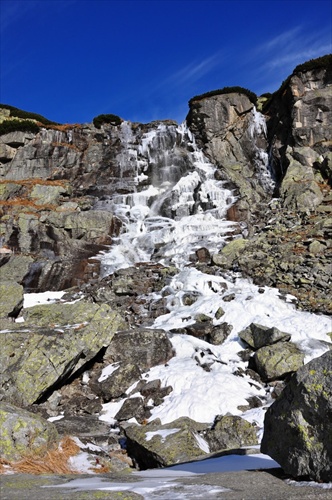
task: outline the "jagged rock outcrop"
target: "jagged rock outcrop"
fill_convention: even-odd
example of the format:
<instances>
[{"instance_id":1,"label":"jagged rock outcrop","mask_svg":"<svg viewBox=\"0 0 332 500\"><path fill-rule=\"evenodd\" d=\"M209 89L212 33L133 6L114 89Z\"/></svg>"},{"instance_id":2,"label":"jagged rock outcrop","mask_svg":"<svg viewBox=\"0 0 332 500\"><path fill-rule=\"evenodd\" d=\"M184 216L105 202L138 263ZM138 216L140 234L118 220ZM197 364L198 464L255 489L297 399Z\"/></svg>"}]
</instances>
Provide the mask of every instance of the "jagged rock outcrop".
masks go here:
<instances>
[{"instance_id":1,"label":"jagged rock outcrop","mask_svg":"<svg viewBox=\"0 0 332 500\"><path fill-rule=\"evenodd\" d=\"M278 202L271 203L271 190L263 189L264 183L253 177L257 163L253 139L250 147L246 146L250 128L242 126L253 112L250 100L243 94L227 94L200 96L191 100L191 106L188 118L191 127L205 152L219 167L221 176L233 182L237 187L240 197L237 216L249 222L249 239L236 241L222 249L221 254L212 256L212 261L221 267L235 270L253 278L256 283L278 287L291 293L297 297L300 307L321 312L331 312L331 303L327 298L330 269L331 247L331 123L332 118L331 69L331 55L308 64L300 65L263 106L263 112L266 117L266 139L262 133L256 135L260 142L264 140L270 158L269 162L275 183L275 195L279 196Z\"/></svg>"},{"instance_id":2,"label":"jagged rock outcrop","mask_svg":"<svg viewBox=\"0 0 332 500\"><path fill-rule=\"evenodd\" d=\"M322 356L313 360L301 368L294 374L282 393L268 410L265 417L264 432L261 448L262 452L268 454L278 462L287 474L297 477L309 476L310 479L321 482L332 482L332 442L331 438L332 430L332 350Z\"/></svg>"},{"instance_id":3,"label":"jagged rock outcrop","mask_svg":"<svg viewBox=\"0 0 332 500\"><path fill-rule=\"evenodd\" d=\"M244 220L249 222L251 216L257 209L260 203L269 199L273 183L268 177L268 170L263 174L262 166L266 165L267 155L265 158L262 152L268 149L268 144L266 138L265 124L256 111L253 103L245 93L230 92L206 97L202 96L191 99L189 113L187 117L187 121L196 138L197 142L211 161L219 167L221 177L227 179L237 188L239 195L239 200L229 215L236 220Z\"/></svg>"},{"instance_id":4,"label":"jagged rock outcrop","mask_svg":"<svg viewBox=\"0 0 332 500\"><path fill-rule=\"evenodd\" d=\"M307 69L305 64L295 68L294 72L283 84L267 105L265 111L268 117L267 124L269 141L272 146L272 152L275 168L279 170L282 181L280 189L280 193L285 207L306 212L319 206L322 200L319 183L326 181L331 181L330 150L332 136L330 124L332 117L332 96L330 88L332 81L332 70L326 56L326 64L320 66L318 59L315 66Z\"/></svg>"}]
</instances>

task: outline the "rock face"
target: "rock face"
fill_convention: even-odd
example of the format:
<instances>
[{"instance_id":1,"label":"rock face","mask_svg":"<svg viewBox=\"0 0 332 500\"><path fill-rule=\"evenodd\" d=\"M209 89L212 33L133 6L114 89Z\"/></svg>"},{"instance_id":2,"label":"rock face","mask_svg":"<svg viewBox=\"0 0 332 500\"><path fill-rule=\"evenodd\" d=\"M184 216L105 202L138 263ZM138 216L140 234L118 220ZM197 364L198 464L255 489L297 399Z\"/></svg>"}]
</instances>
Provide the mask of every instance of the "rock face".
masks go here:
<instances>
[{"instance_id":1,"label":"rock face","mask_svg":"<svg viewBox=\"0 0 332 500\"><path fill-rule=\"evenodd\" d=\"M190 101L190 109L187 119L206 155L219 166L220 176L235 184L240 199L228 215L248 223L249 239L236 241L222 249L220 254L212 256L213 262L225 269L231 269L253 278L256 283L280 288L294 295L304 309L331 313L331 301L327 299L328 292L327 285L330 273L329 262L331 258L331 139L332 97L330 89L332 78L330 62L307 70L304 65L297 68L272 97L264 103L262 110L266 117L266 130L255 117L252 102L243 94L225 94L195 98ZM273 182L259 176L260 159L257 147L265 143L270 152L269 164ZM271 203L271 194L280 198ZM247 126L250 119L253 126ZM250 132L252 136L248 147Z\"/></svg>"},{"instance_id":2,"label":"rock face","mask_svg":"<svg viewBox=\"0 0 332 500\"><path fill-rule=\"evenodd\" d=\"M268 410L265 417L264 434L261 446L262 453L266 453L276 460L287 473L295 477L308 476L313 480L327 482L332 481L332 365L332 352L330 351L299 369L279 397Z\"/></svg>"},{"instance_id":3,"label":"rock face","mask_svg":"<svg viewBox=\"0 0 332 500\"><path fill-rule=\"evenodd\" d=\"M246 221L250 220L249 209L254 212L260 202L268 198L274 182L269 179L267 173L260 175L267 158L262 155L262 150L267 147L265 124L257 114L253 102L243 93L230 93L203 98L193 98L190 102L190 110L186 120L195 135L199 145L203 148L205 153L211 161L220 167L221 176L230 181L238 189L240 201L232 209L231 217Z\"/></svg>"}]
</instances>

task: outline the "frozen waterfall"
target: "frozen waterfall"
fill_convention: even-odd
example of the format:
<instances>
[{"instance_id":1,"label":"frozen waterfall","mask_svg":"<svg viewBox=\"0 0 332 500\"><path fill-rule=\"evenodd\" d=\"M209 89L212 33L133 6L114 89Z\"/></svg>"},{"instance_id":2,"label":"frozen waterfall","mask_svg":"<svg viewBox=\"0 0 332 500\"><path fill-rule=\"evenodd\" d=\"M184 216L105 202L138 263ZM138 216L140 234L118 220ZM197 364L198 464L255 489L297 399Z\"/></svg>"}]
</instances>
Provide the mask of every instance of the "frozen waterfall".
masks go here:
<instances>
[{"instance_id":1,"label":"frozen waterfall","mask_svg":"<svg viewBox=\"0 0 332 500\"><path fill-rule=\"evenodd\" d=\"M101 258L102 275L106 276L118 269L131 266L138 262L144 262L152 260L168 265L172 264L181 269L190 262L190 258L198 248L204 247L215 253L220 248L234 230L238 228L238 224L226 220L227 210L236 200L232 191L225 186L225 182L215 179L216 167L210 163L196 145L193 136L184 123L178 126L162 123L143 135L140 144L134 149L125 142L120 160L125 161L129 154L136 160L135 192L127 194L115 194L109 202L109 207L117 218L121 220L123 226L120 236L114 239L114 243L108 252L103 254ZM132 143L132 135L130 131L130 124L126 123L123 136Z\"/></svg>"}]
</instances>

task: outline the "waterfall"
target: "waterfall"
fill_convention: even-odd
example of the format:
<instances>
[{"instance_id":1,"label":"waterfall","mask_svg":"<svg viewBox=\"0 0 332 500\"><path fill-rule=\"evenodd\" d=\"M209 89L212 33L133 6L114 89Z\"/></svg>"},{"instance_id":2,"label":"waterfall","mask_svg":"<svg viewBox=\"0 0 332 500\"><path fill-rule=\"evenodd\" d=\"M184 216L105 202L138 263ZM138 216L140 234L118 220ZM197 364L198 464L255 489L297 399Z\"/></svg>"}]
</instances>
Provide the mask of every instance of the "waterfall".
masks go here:
<instances>
[{"instance_id":1,"label":"waterfall","mask_svg":"<svg viewBox=\"0 0 332 500\"><path fill-rule=\"evenodd\" d=\"M270 156L267 151L267 129L265 117L262 113L258 112L255 105L251 113L250 122L248 129L249 136L254 146L254 162L257 169L257 173L261 184L266 191L272 193L274 190L276 182L273 173L273 168Z\"/></svg>"},{"instance_id":2,"label":"waterfall","mask_svg":"<svg viewBox=\"0 0 332 500\"><path fill-rule=\"evenodd\" d=\"M193 137L185 123L178 125L161 123L142 135L138 144L134 145L133 137L127 125L123 132L124 147L120 159L124 168L128 163L128 154L131 162L135 162L136 175L134 192L127 194L116 193L109 202L112 212L123 222L123 230L108 252L101 255L102 276L106 276L121 268L128 267L138 262L153 260L168 265L175 265L180 268L188 264L196 250L204 247L215 253L225 243L231 232L238 228L238 224L226 220L227 209L236 201L231 190L225 187L225 182L215 179L216 167L207 160L197 146Z\"/></svg>"}]
</instances>

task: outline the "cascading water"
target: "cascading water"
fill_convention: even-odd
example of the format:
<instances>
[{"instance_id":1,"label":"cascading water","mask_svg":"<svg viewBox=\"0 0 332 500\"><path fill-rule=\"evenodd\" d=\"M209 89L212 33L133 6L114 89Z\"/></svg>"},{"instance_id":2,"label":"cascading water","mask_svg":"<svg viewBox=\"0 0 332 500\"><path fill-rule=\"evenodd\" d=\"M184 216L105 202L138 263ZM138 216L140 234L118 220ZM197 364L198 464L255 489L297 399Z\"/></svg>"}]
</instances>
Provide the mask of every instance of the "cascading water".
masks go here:
<instances>
[{"instance_id":1,"label":"cascading water","mask_svg":"<svg viewBox=\"0 0 332 500\"><path fill-rule=\"evenodd\" d=\"M123 194L116 193L108 203L108 207L123 224L123 231L109 251L101 257L102 276L106 276L121 268L128 267L138 262L154 260L167 265L173 264L180 268L188 264L191 255L200 247L204 247L213 252L218 250L238 225L225 219L229 207L236 201L231 190L225 187L225 183L215 178L216 167L209 163L197 146L191 133L184 123L179 126L162 124L144 134L138 147L129 149L128 142L132 143L132 136L129 129L129 124L125 122L127 142L119 159L125 166L129 150L131 158L136 161L135 192Z\"/></svg>"},{"instance_id":2,"label":"cascading water","mask_svg":"<svg viewBox=\"0 0 332 500\"><path fill-rule=\"evenodd\" d=\"M267 130L265 118L263 114L257 111L256 107L254 105L251 115L250 125L248 129L249 137L253 141L254 149L254 156L253 160L256 167L259 180L264 189L268 192L273 193L276 183L271 161L268 153L265 148L259 147L257 139L264 137L266 140L267 134Z\"/></svg>"}]
</instances>

